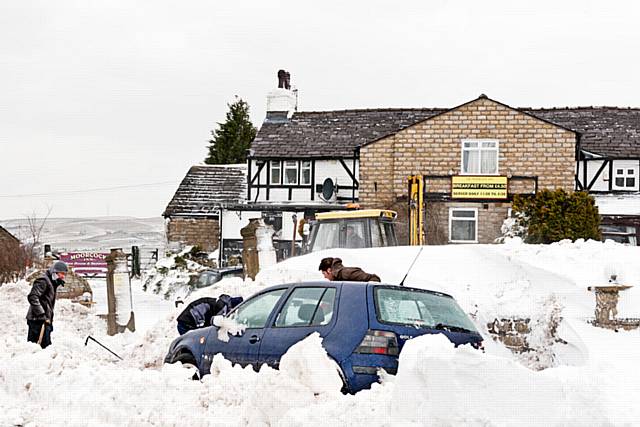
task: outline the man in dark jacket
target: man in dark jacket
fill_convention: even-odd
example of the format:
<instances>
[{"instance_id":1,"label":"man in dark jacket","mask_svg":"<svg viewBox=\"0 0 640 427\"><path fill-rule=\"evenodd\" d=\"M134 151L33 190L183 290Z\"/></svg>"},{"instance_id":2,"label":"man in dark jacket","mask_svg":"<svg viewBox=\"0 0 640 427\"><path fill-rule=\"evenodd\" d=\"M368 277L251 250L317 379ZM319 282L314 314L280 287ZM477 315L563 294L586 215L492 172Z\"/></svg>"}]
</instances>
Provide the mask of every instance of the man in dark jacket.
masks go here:
<instances>
[{"instance_id":1,"label":"man in dark jacket","mask_svg":"<svg viewBox=\"0 0 640 427\"><path fill-rule=\"evenodd\" d=\"M357 267L344 267L340 258L327 257L327 258L322 259L320 264L319 269L323 274L325 278L331 281L357 281L368 282L372 281L377 282L381 281L377 275L364 272L363 270Z\"/></svg>"},{"instance_id":2,"label":"man in dark jacket","mask_svg":"<svg viewBox=\"0 0 640 427\"><path fill-rule=\"evenodd\" d=\"M30 305L26 317L28 325L28 341L40 344L43 349L51 344L51 339L50 335L53 330L53 320L56 295L58 287L64 285L64 279L68 269L67 264L61 261L56 261L43 275L34 281L32 288L27 298Z\"/></svg>"},{"instance_id":3,"label":"man in dark jacket","mask_svg":"<svg viewBox=\"0 0 640 427\"><path fill-rule=\"evenodd\" d=\"M221 294L218 298L203 297L193 301L183 310L177 318L177 328L180 335L182 335L190 330L210 326L212 317L216 315L225 315L234 307L244 300L242 297L231 297L225 294Z\"/></svg>"}]
</instances>

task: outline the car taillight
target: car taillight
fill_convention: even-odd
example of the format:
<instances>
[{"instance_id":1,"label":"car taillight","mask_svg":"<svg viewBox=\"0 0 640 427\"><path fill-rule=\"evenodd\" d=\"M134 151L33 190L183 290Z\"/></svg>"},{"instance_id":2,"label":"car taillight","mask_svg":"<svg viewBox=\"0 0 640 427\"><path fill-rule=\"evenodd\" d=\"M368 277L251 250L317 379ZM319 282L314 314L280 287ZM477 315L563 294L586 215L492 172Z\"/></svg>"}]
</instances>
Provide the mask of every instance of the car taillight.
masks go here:
<instances>
[{"instance_id":1,"label":"car taillight","mask_svg":"<svg viewBox=\"0 0 640 427\"><path fill-rule=\"evenodd\" d=\"M386 331L374 330L368 330L359 346L357 348L355 352L358 353L388 355L399 355L399 349L397 339L395 333Z\"/></svg>"}]
</instances>

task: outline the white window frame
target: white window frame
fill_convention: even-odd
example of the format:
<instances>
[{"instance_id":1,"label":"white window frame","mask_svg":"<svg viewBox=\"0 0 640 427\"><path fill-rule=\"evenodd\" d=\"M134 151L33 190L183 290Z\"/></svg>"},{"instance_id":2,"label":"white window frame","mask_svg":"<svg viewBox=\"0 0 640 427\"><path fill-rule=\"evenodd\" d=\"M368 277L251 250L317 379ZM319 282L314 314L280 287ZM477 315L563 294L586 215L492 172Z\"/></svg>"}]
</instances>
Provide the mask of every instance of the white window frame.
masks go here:
<instances>
[{"instance_id":1,"label":"white window frame","mask_svg":"<svg viewBox=\"0 0 640 427\"><path fill-rule=\"evenodd\" d=\"M298 185L298 179L299 167L298 161L294 160L284 160L282 166L283 185ZM287 170L295 170L295 181L292 182L288 181L287 174Z\"/></svg>"},{"instance_id":2,"label":"white window frame","mask_svg":"<svg viewBox=\"0 0 640 427\"><path fill-rule=\"evenodd\" d=\"M311 183L312 176L311 175L311 161L301 161L300 164L300 184L303 185L310 185ZM305 169L309 171L309 178L308 182L304 182L304 173Z\"/></svg>"},{"instance_id":3,"label":"white window frame","mask_svg":"<svg viewBox=\"0 0 640 427\"><path fill-rule=\"evenodd\" d=\"M449 226L448 228L449 232L448 238L450 243L478 243L478 208L468 208L454 207L449 207ZM469 221L473 220L475 224L475 228L474 232L475 240L452 240L452 235L453 213L455 211L471 211L475 213L473 219L466 219L456 218L455 222L456 221Z\"/></svg>"},{"instance_id":4,"label":"white window frame","mask_svg":"<svg viewBox=\"0 0 640 427\"><path fill-rule=\"evenodd\" d=\"M282 163L279 161L270 161L269 177L268 177L270 185L280 185L281 183L283 174L282 173ZM274 182L273 177L273 172L276 168L279 172L279 180ZM276 166L278 167L273 167Z\"/></svg>"},{"instance_id":5,"label":"white window frame","mask_svg":"<svg viewBox=\"0 0 640 427\"><path fill-rule=\"evenodd\" d=\"M635 190L638 186L638 169L633 166L616 166L614 164L610 167L614 167L613 177L612 188L618 190ZM634 178L634 186L627 186L626 183L627 178ZM622 178L624 181L624 185L619 187L616 183L616 178ZM620 168L622 170L622 174L617 173ZM629 173L630 170L633 173Z\"/></svg>"},{"instance_id":6,"label":"white window frame","mask_svg":"<svg viewBox=\"0 0 640 427\"><path fill-rule=\"evenodd\" d=\"M499 141L495 139L463 139L461 142L460 169L460 175L499 175ZM464 167L464 155L465 151L479 151L480 153L478 157L479 167L479 172L465 172ZM486 173L481 171L482 163L482 152L495 151L496 161L496 170L492 173ZM465 147L465 143L478 143L478 148L470 147ZM485 143L495 143L495 147L481 147Z\"/></svg>"}]
</instances>

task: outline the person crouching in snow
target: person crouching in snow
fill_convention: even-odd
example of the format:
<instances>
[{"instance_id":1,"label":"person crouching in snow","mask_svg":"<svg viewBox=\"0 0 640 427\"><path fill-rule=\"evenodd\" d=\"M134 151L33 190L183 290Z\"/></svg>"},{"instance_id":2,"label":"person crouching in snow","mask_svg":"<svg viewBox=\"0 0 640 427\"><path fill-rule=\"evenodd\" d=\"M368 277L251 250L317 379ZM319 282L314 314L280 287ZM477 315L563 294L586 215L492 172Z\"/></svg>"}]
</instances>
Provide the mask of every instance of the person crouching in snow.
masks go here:
<instances>
[{"instance_id":1,"label":"person crouching in snow","mask_svg":"<svg viewBox=\"0 0 640 427\"><path fill-rule=\"evenodd\" d=\"M64 279L68 270L67 264L61 261L56 261L43 275L35 280L29 293L27 298L30 305L26 316L28 327L28 334L27 341L39 344L43 349L51 344L51 333L53 330L53 321L54 311L57 289L65 283Z\"/></svg>"},{"instance_id":2,"label":"person crouching in snow","mask_svg":"<svg viewBox=\"0 0 640 427\"><path fill-rule=\"evenodd\" d=\"M325 278L331 281L353 281L368 282L372 281L377 282L381 281L377 275L364 272L363 270L357 267L344 267L340 258L327 257L321 260L319 268Z\"/></svg>"},{"instance_id":3,"label":"person crouching in snow","mask_svg":"<svg viewBox=\"0 0 640 427\"><path fill-rule=\"evenodd\" d=\"M211 319L216 315L225 315L234 307L244 300L242 297L231 297L225 294L221 294L218 298L204 297L193 301L177 316L177 328L180 336L191 330L200 328L211 325Z\"/></svg>"}]
</instances>

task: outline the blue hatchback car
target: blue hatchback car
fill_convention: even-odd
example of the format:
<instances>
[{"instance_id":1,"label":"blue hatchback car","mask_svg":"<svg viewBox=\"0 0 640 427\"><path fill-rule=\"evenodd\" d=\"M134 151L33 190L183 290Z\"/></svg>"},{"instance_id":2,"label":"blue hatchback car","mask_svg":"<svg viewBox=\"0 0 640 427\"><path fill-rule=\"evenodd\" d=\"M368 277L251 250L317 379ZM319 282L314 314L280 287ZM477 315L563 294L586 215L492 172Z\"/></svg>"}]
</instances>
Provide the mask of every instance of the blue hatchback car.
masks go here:
<instances>
[{"instance_id":1,"label":"blue hatchback car","mask_svg":"<svg viewBox=\"0 0 640 427\"><path fill-rule=\"evenodd\" d=\"M323 281L280 285L267 288L245 301L228 315L247 327L241 336L230 336L228 342L218 340L218 328L214 326L193 330L173 340L164 363L180 362L194 365L202 376L208 373L214 355L220 353L227 359L242 366L251 365L257 370L263 363L277 369L281 358L291 346L314 332L318 332L323 339L323 346L339 368L344 384L343 391L353 393L368 387L378 379L377 373L380 368L394 375L397 371L399 354L406 341L416 336L427 334L443 334L456 345L469 344L476 348L482 348L482 338L471 321L451 296L440 292L376 283Z\"/></svg>"}]
</instances>

